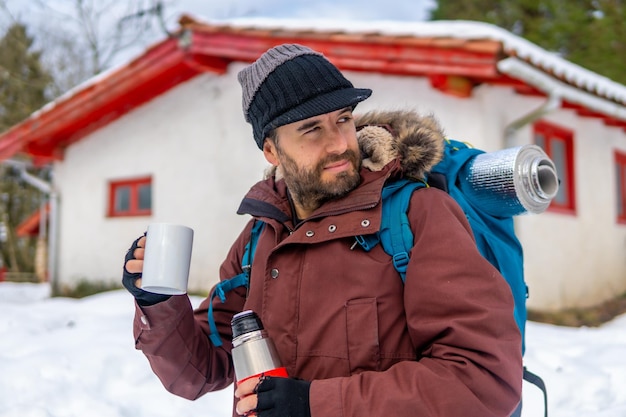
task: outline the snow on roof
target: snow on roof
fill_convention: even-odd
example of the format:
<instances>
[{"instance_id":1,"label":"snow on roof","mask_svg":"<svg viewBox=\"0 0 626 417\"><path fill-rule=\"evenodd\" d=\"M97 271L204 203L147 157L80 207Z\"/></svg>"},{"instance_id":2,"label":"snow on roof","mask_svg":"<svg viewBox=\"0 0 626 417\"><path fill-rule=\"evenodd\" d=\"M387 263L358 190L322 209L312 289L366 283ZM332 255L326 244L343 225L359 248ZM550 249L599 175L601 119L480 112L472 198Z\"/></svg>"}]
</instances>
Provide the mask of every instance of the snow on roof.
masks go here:
<instances>
[{"instance_id":1,"label":"snow on roof","mask_svg":"<svg viewBox=\"0 0 626 417\"><path fill-rule=\"evenodd\" d=\"M31 114L28 118L37 118L40 114L45 113L53 109L57 104L68 100L77 93L97 84L102 80L107 78L113 73L119 70L123 65L118 66L120 67L113 67L93 76L74 86L57 97L53 100L47 103L42 107Z\"/></svg>"},{"instance_id":2,"label":"snow on roof","mask_svg":"<svg viewBox=\"0 0 626 417\"><path fill-rule=\"evenodd\" d=\"M110 68L106 69L99 73L92 76L72 87L30 115L29 118L37 118L41 113L45 113L53 109L57 104L68 100L78 93L94 86L98 85L101 81L106 79L115 73L122 70L126 67L132 64L133 61L140 57L133 57L130 61L116 64ZM160 39L152 42L145 50L149 50L159 44L164 40Z\"/></svg>"},{"instance_id":3,"label":"snow on roof","mask_svg":"<svg viewBox=\"0 0 626 417\"><path fill-rule=\"evenodd\" d=\"M184 14L179 20L181 34L195 31L208 33L205 40L211 38L213 33L241 32L246 36L263 38L322 39L333 43L335 39L347 39L358 44L379 40L386 44L402 43L406 40L431 45L434 49L451 44L490 44L491 62L499 75L518 81L564 105L586 109L586 115L603 117L608 125L626 128L626 86L574 64L494 25L469 21L365 21L322 19L242 18L223 20L200 20ZM176 37L157 42L130 61L91 78L49 103L22 122L0 135L0 160L26 148L40 159L53 158L70 144L180 82L207 70L204 64L194 65L193 58L203 59L201 47L198 55L187 59L183 50L187 45L181 44ZM251 60L260 50L248 51L235 49L229 52L230 59ZM220 71L229 60L219 60L213 69ZM156 61L164 63L155 66Z\"/></svg>"},{"instance_id":4,"label":"snow on roof","mask_svg":"<svg viewBox=\"0 0 626 417\"><path fill-rule=\"evenodd\" d=\"M384 20L374 21L365 21L326 19L243 18L233 18L225 20L203 20L202 22L209 25L225 25L233 27L267 29L279 28L288 30L340 32L348 34L373 33L390 36L406 36L444 38L454 38L470 40L493 40L501 42L505 53L515 56L583 90L626 106L626 86L571 62L497 26L482 22L457 20L453 21L421 21L413 22ZM36 118L39 113L51 110L58 102L62 102L70 98L77 92L94 85L127 64L123 64L99 74L72 88L31 115Z\"/></svg>"},{"instance_id":5,"label":"snow on roof","mask_svg":"<svg viewBox=\"0 0 626 417\"><path fill-rule=\"evenodd\" d=\"M457 20L453 21L423 21L413 22L380 20L382 21L365 21L322 19L233 18L226 20L208 20L203 22L210 25L226 25L234 27L266 29L283 29L301 31L325 31L337 33L356 34L363 33L402 37L405 36L443 38L454 38L470 40L493 40L501 42L504 51L507 55L514 56L576 87L626 106L626 86L573 63L497 26L482 22Z\"/></svg>"}]
</instances>

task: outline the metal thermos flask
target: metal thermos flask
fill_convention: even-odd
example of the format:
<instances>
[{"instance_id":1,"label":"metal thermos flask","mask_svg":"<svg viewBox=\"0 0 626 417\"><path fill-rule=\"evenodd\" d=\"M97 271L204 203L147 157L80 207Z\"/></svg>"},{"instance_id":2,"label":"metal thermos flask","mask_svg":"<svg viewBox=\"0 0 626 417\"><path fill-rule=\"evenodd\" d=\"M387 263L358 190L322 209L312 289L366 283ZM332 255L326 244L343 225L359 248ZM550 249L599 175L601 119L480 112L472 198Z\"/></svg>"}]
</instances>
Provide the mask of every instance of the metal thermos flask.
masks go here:
<instances>
[{"instance_id":1,"label":"metal thermos flask","mask_svg":"<svg viewBox=\"0 0 626 417\"><path fill-rule=\"evenodd\" d=\"M266 375L285 377L289 376L281 363L275 347L264 328L260 319L256 313L250 310L246 310L234 316L231 323L233 337L232 344L233 344L232 355L237 382L239 384L244 381L255 376Z\"/></svg>"}]
</instances>

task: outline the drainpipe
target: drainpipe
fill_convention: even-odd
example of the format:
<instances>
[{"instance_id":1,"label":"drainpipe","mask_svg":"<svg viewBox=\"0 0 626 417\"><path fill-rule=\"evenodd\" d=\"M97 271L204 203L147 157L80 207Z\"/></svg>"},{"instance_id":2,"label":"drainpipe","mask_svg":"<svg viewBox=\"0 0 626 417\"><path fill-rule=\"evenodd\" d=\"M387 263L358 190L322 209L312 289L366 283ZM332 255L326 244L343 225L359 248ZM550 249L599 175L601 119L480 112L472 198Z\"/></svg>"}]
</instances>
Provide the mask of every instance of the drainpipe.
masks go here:
<instances>
[{"instance_id":1,"label":"drainpipe","mask_svg":"<svg viewBox=\"0 0 626 417\"><path fill-rule=\"evenodd\" d=\"M522 79L528 84L549 95L553 93L558 93L562 99L572 103L577 104L589 109L626 122L626 107L623 103L626 98L623 94L613 94L604 87L600 93L612 98L615 102L608 98L599 97L587 91L590 87L584 85L580 85L580 80L577 87L565 83L550 75L515 57L511 57L500 61L497 64L498 71L502 73L518 79ZM557 74L557 68L551 68ZM582 68L577 71L587 71ZM620 86L616 82L615 86Z\"/></svg>"},{"instance_id":2,"label":"drainpipe","mask_svg":"<svg viewBox=\"0 0 626 417\"><path fill-rule=\"evenodd\" d=\"M47 262L48 266L48 272L51 285L51 290L53 295L59 293L59 285L57 273L57 239L58 231L57 224L58 200L58 194L51 184L46 182L39 178L27 172L24 165L20 172L21 178L27 183L48 195L49 207L48 254Z\"/></svg>"},{"instance_id":3,"label":"drainpipe","mask_svg":"<svg viewBox=\"0 0 626 417\"><path fill-rule=\"evenodd\" d=\"M22 180L48 196L49 204L49 219L48 242L48 254L47 265L52 294L58 294L59 289L59 285L57 273L57 247L58 227L57 223L58 203L58 193L51 184L33 175L26 171L27 163L11 160L6 160L1 162L8 165L18 170Z\"/></svg>"},{"instance_id":4,"label":"drainpipe","mask_svg":"<svg viewBox=\"0 0 626 417\"><path fill-rule=\"evenodd\" d=\"M510 148L516 146L515 137L518 130L527 125L539 119L545 115L550 113L561 106L561 97L558 91L550 91L548 98L541 106L525 115L522 116L511 122L505 127L504 134L505 148Z\"/></svg>"},{"instance_id":5,"label":"drainpipe","mask_svg":"<svg viewBox=\"0 0 626 417\"><path fill-rule=\"evenodd\" d=\"M583 106L593 111L601 113L620 120L626 120L626 107L622 104L617 103L605 98L592 94L585 90L585 86L581 84L577 87L564 83L548 73L539 70L530 64L516 57L510 57L497 62L497 68L500 73L507 74L513 78L522 79L526 83L545 93L549 98L544 108L537 109L536 114L532 113L517 120L508 125L505 134L506 144L510 146L514 140L512 136L521 127L551 110L550 106L555 105L559 99ZM623 100L622 96L612 96L617 100ZM554 72L558 72L556 68L552 68ZM607 94L607 90L602 92Z\"/></svg>"}]
</instances>

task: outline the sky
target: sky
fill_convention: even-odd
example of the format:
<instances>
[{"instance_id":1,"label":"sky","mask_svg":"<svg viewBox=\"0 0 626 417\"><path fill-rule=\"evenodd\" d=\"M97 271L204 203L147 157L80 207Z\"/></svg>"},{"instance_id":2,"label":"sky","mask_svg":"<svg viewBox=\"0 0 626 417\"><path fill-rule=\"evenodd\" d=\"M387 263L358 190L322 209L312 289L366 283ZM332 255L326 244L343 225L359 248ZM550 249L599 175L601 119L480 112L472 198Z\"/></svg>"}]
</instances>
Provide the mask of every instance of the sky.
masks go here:
<instances>
[{"instance_id":1,"label":"sky","mask_svg":"<svg viewBox=\"0 0 626 417\"><path fill-rule=\"evenodd\" d=\"M124 290L111 291L80 299L49 297L50 287L46 284L0 283L0 417L230 417L232 404L232 387L206 395L195 401L188 401L168 393L151 370L145 357L135 349L132 331L134 303L131 295ZM544 379L548 389L549 417L626 417L626 314L598 328L572 328L529 322L526 333L525 365ZM543 399L538 388L525 383L523 417L543 417ZM202 300L198 297L190 297L195 307Z\"/></svg>"},{"instance_id":2,"label":"sky","mask_svg":"<svg viewBox=\"0 0 626 417\"><path fill-rule=\"evenodd\" d=\"M297 17L301 18L312 17L321 17L362 20L389 19L400 20L424 20L428 17L426 10L436 4L436 0L385 0L385 7L380 7L380 0L312 0L304 2L295 2L291 0L226 0L222 1L190 0L165 0L166 7L176 12L182 11L209 18L220 19L234 17L254 17L261 16L284 17Z\"/></svg>"},{"instance_id":3,"label":"sky","mask_svg":"<svg viewBox=\"0 0 626 417\"><path fill-rule=\"evenodd\" d=\"M436 0L386 0L384 8L380 7L379 0L312 0L304 2L296 2L289 0L162 0L163 14L167 28L171 30L177 27L177 20L183 14L190 14L199 18L214 20L245 17L308 18L322 18L348 20L376 20L421 21L428 19L430 10L436 6ZM39 26L47 26L56 30L68 29L72 22L71 17L76 14L73 5L76 0L0 0L0 30L9 23L8 14L20 21ZM98 30L102 32L111 27L124 16L128 15L128 2L113 0L82 0L87 4L94 3L99 5L96 10L107 9L100 18L101 24ZM142 10L150 9L157 0L132 0ZM161 30L155 30L159 37L165 35Z\"/></svg>"},{"instance_id":4,"label":"sky","mask_svg":"<svg viewBox=\"0 0 626 417\"><path fill-rule=\"evenodd\" d=\"M243 17L322 18L349 20L386 20L417 21L426 20L429 16L429 10L436 6L436 0L385 0L385 7L380 7L379 0L312 0L304 2L296 2L289 0L162 0L164 15L168 28L175 28L180 15L185 13L206 19L223 19ZM63 12L68 17L74 13L73 3L77 0L0 0L0 7L4 4L6 9L0 8L0 12L9 11L16 19L36 24L57 24L53 21L60 18ZM104 25L110 25L124 15L127 10L127 2L112 0L95 0L97 4L106 4L107 12L101 19ZM157 0L132 0L137 4L144 4L143 9L149 9ZM61 24L67 26L70 20L66 19ZM6 20L0 19L0 24L6 24ZM84 0L86 4L93 0Z\"/></svg>"}]
</instances>

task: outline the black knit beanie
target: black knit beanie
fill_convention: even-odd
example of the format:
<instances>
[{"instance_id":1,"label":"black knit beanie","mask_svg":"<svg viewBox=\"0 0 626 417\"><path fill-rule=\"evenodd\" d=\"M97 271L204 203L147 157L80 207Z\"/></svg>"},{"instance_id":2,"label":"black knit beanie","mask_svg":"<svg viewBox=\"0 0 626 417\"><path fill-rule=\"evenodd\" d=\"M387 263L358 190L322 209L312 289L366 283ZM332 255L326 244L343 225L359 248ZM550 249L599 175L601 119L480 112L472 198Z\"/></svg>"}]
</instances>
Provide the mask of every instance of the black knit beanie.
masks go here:
<instances>
[{"instance_id":1,"label":"black knit beanie","mask_svg":"<svg viewBox=\"0 0 626 417\"><path fill-rule=\"evenodd\" d=\"M238 79L242 87L242 102L245 119L252 125L254 138L259 148L262 149L264 140L271 129L347 107L352 107L371 96L372 90L354 88L352 83L345 78L338 69L321 54L305 46L294 44L285 44L271 48L253 63L239 72Z\"/></svg>"}]
</instances>

